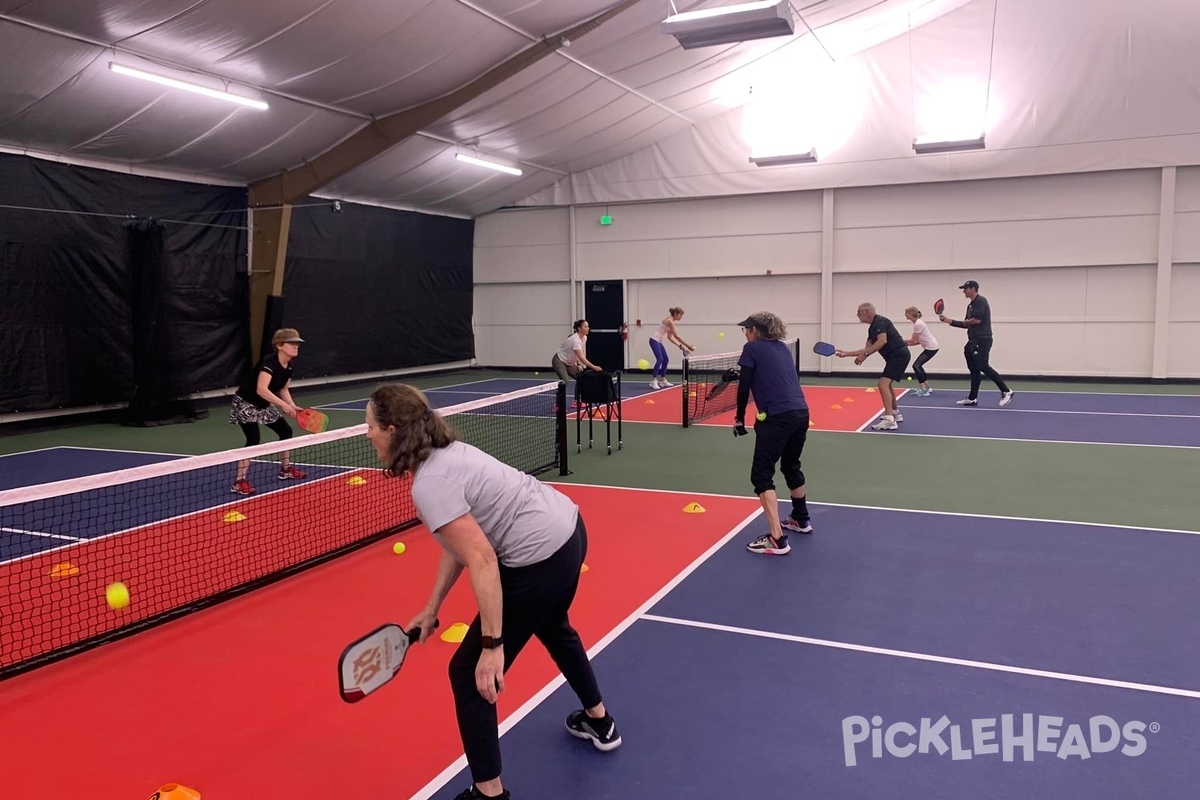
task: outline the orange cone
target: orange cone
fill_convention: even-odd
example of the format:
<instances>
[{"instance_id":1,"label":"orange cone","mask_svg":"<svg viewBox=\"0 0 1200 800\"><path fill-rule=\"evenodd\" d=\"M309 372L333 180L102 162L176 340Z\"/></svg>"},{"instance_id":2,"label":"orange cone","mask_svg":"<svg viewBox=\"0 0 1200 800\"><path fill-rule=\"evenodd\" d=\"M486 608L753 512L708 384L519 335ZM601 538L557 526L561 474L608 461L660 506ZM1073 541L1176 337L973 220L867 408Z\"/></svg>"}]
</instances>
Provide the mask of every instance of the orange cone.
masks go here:
<instances>
[{"instance_id":1,"label":"orange cone","mask_svg":"<svg viewBox=\"0 0 1200 800\"><path fill-rule=\"evenodd\" d=\"M152 794L148 800L200 800L201 796L197 790L175 783L170 783L162 786L156 792Z\"/></svg>"}]
</instances>

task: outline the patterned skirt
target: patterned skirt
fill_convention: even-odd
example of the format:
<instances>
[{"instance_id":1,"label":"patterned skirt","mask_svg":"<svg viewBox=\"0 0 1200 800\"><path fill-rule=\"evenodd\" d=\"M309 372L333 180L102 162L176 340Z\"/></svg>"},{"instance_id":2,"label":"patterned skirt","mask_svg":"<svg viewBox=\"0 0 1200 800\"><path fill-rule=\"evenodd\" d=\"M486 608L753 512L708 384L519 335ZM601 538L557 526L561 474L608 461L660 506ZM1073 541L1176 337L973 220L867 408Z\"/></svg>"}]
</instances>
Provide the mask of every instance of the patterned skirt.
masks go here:
<instances>
[{"instance_id":1,"label":"patterned skirt","mask_svg":"<svg viewBox=\"0 0 1200 800\"><path fill-rule=\"evenodd\" d=\"M232 424L240 424L257 423L265 425L269 425L281 418L282 414L276 406L270 404L265 408L257 408L235 394L232 399L232 406L228 421Z\"/></svg>"}]
</instances>

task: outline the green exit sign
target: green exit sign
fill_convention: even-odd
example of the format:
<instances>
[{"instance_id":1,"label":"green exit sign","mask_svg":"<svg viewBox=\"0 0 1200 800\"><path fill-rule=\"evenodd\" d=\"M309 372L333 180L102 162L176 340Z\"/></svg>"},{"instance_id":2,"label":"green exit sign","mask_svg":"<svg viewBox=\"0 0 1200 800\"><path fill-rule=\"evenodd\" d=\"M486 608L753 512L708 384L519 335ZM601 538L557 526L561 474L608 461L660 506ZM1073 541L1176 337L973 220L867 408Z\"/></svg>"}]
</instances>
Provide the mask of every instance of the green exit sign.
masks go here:
<instances>
[{"instance_id":1,"label":"green exit sign","mask_svg":"<svg viewBox=\"0 0 1200 800\"><path fill-rule=\"evenodd\" d=\"M613 218L609 215L605 214L600 217L600 224L603 226L607 226L613 224Z\"/></svg>"}]
</instances>

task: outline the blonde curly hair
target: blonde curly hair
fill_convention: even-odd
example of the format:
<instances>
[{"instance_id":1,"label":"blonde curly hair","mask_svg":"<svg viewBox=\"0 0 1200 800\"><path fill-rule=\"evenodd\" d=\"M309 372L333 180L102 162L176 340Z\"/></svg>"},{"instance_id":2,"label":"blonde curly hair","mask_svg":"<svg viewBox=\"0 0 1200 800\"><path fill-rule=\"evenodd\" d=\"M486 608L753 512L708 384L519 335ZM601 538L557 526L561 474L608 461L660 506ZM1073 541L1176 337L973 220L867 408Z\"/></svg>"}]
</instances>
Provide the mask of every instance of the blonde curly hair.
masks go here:
<instances>
[{"instance_id":1,"label":"blonde curly hair","mask_svg":"<svg viewBox=\"0 0 1200 800\"><path fill-rule=\"evenodd\" d=\"M787 333L786 326L781 318L770 312L764 311L758 311L749 315L747 319L752 320L764 339L773 340L784 339Z\"/></svg>"}]
</instances>

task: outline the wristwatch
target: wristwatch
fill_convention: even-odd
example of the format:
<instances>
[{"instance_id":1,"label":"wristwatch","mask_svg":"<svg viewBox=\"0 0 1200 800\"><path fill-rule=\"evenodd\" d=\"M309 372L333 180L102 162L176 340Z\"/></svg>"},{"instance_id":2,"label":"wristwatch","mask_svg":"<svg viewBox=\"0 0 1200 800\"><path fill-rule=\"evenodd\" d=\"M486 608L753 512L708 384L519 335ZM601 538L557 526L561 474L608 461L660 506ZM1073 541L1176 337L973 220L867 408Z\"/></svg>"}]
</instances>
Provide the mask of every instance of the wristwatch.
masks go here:
<instances>
[{"instance_id":1,"label":"wristwatch","mask_svg":"<svg viewBox=\"0 0 1200 800\"><path fill-rule=\"evenodd\" d=\"M482 647L485 649L493 649L502 646L503 640L501 636L492 636L484 635L481 637L482 641Z\"/></svg>"}]
</instances>

